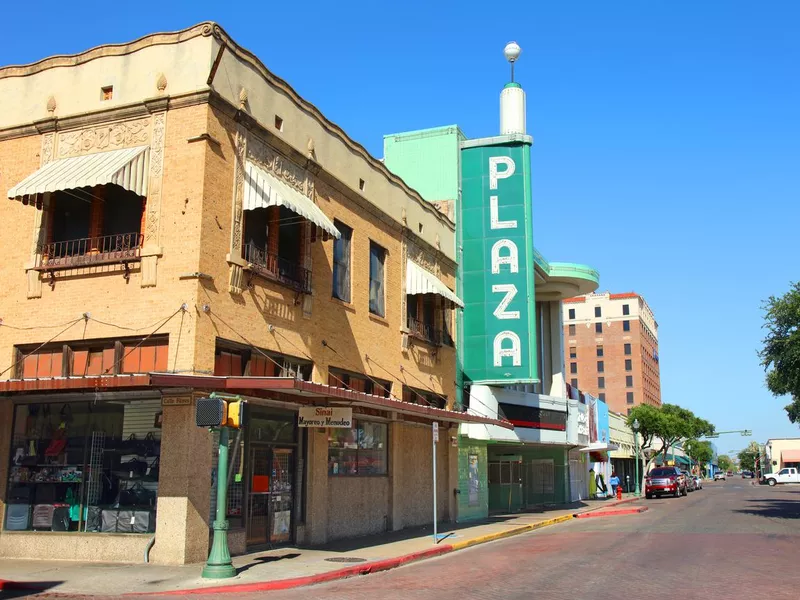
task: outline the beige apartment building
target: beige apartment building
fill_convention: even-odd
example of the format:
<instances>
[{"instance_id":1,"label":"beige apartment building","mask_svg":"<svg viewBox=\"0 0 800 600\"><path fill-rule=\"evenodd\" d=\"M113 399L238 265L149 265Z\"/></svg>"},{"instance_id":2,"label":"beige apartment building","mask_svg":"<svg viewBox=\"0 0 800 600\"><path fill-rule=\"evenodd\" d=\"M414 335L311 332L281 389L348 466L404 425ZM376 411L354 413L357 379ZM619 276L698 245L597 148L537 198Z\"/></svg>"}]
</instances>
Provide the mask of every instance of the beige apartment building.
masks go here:
<instances>
[{"instance_id":1,"label":"beige apartment building","mask_svg":"<svg viewBox=\"0 0 800 600\"><path fill-rule=\"evenodd\" d=\"M566 376L571 385L606 401L610 410L625 415L634 406L641 404L661 405L658 341L658 325L652 311L643 297L634 293L613 294L606 292L589 294L565 300L563 306Z\"/></svg>"},{"instance_id":2,"label":"beige apartment building","mask_svg":"<svg viewBox=\"0 0 800 600\"><path fill-rule=\"evenodd\" d=\"M428 523L431 518L432 423L439 422L437 509L442 520L456 519L457 427L462 422L499 422L470 414L455 406L454 312L462 304L455 294L454 224L212 22L181 31L153 34L129 43L97 47L77 55L48 57L34 64L0 68L0 184L10 200L0 204L0 253L0 514L0 556L139 562L146 551L153 562L178 564L206 560L216 487L215 434L194 425L194 402L214 391L248 399L248 427L231 441L232 470L227 511L233 553L275 544L309 545ZM353 417L351 428L299 427L299 409L320 405Z\"/></svg>"}]
</instances>

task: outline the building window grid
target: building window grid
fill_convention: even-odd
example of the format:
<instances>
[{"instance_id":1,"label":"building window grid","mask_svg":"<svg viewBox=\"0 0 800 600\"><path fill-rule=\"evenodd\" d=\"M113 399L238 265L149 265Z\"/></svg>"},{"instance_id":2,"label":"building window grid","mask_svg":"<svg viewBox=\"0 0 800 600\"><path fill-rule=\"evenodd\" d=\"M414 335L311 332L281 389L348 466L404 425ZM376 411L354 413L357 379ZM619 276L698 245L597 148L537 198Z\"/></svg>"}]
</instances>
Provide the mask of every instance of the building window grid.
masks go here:
<instances>
[{"instance_id":1,"label":"building window grid","mask_svg":"<svg viewBox=\"0 0 800 600\"><path fill-rule=\"evenodd\" d=\"M604 350L602 345L598 345L596 348L596 356L599 357L603 357L604 355Z\"/></svg>"},{"instance_id":2,"label":"building window grid","mask_svg":"<svg viewBox=\"0 0 800 600\"><path fill-rule=\"evenodd\" d=\"M602 361L597 361L597 372L601 373L604 372L604 361L600 360Z\"/></svg>"},{"instance_id":3,"label":"building window grid","mask_svg":"<svg viewBox=\"0 0 800 600\"><path fill-rule=\"evenodd\" d=\"M595 323L595 333L601 334L602 332L603 334L603 327L601 322L597 322L599 323Z\"/></svg>"},{"instance_id":4,"label":"building window grid","mask_svg":"<svg viewBox=\"0 0 800 600\"><path fill-rule=\"evenodd\" d=\"M595 306L594 309L594 315L596 318L600 318L602 315L602 310L600 306Z\"/></svg>"}]
</instances>

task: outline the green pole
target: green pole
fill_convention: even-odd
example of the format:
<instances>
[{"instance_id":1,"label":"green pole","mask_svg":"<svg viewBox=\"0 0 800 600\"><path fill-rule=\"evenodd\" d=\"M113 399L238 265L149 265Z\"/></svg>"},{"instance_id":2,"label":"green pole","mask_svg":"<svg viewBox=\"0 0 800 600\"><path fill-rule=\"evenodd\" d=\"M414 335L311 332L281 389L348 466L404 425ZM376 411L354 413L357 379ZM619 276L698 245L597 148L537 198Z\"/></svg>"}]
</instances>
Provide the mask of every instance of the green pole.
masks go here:
<instances>
[{"instance_id":1,"label":"green pole","mask_svg":"<svg viewBox=\"0 0 800 600\"><path fill-rule=\"evenodd\" d=\"M237 573L232 564L228 544L227 534L229 525L226 519L228 455L229 431L228 427L220 427L220 433L217 478L217 493L216 516L213 526L213 539L211 551L205 567L202 572L202 578L219 579L234 577Z\"/></svg>"},{"instance_id":2,"label":"green pole","mask_svg":"<svg viewBox=\"0 0 800 600\"><path fill-rule=\"evenodd\" d=\"M634 493L635 497L640 497L641 491L640 492L639 471L640 456L639 449L638 432L638 428L634 432L636 456L635 465L635 491Z\"/></svg>"}]
</instances>

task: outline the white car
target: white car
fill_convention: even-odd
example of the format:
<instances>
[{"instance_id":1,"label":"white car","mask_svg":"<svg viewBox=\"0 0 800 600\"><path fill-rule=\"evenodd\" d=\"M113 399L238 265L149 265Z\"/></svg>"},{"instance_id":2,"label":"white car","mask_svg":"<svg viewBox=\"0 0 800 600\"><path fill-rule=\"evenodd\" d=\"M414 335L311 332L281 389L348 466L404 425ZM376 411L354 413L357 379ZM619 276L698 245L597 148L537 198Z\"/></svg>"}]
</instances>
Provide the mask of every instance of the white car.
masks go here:
<instances>
[{"instance_id":1,"label":"white car","mask_svg":"<svg viewBox=\"0 0 800 600\"><path fill-rule=\"evenodd\" d=\"M796 483L800 483L800 472L795 468L784 468L777 473L765 474L764 479L767 484L774 487L777 484Z\"/></svg>"},{"instance_id":2,"label":"white car","mask_svg":"<svg viewBox=\"0 0 800 600\"><path fill-rule=\"evenodd\" d=\"M720 480L725 481L726 479L726 474L723 472L719 472L714 474L714 481L718 481Z\"/></svg>"},{"instance_id":3,"label":"white car","mask_svg":"<svg viewBox=\"0 0 800 600\"><path fill-rule=\"evenodd\" d=\"M695 489L698 490L702 489L703 485L702 484L702 477L696 475L694 476L695 484Z\"/></svg>"}]
</instances>

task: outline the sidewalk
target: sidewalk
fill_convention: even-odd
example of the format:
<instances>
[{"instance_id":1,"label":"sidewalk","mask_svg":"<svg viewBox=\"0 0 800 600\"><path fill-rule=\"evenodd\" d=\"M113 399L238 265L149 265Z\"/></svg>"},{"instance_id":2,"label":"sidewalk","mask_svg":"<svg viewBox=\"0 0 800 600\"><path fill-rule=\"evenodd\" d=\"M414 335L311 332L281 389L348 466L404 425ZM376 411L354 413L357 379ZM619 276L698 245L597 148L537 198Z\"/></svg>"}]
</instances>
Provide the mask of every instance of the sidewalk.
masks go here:
<instances>
[{"instance_id":1,"label":"sidewalk","mask_svg":"<svg viewBox=\"0 0 800 600\"><path fill-rule=\"evenodd\" d=\"M25 589L67 594L90 595L161 594L218 593L283 589L386 570L418 560L444 554L482 543L523 533L572 519L574 515L635 501L634 497L626 497L621 502L609 500L590 501L533 512L491 516L488 520L474 523L449 525L439 533L439 544L433 544L431 528L418 528L348 540L313 549L287 547L235 557L233 563L239 573L236 577L225 580L205 580L200 577L201 565L169 566L141 564L78 563L69 561L43 561L8 559L0 560L0 591Z\"/></svg>"}]
</instances>

